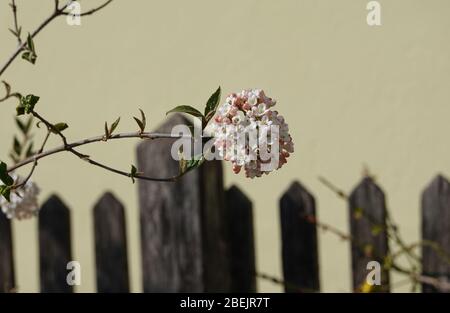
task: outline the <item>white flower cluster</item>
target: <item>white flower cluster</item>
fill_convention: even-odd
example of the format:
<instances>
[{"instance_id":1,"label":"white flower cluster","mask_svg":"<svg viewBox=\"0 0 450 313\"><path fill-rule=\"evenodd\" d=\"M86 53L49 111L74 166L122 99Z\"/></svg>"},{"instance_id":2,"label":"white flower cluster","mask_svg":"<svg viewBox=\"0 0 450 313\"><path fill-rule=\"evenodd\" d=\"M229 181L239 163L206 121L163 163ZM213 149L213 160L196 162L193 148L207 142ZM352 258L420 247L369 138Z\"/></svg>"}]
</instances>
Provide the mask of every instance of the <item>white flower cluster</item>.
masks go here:
<instances>
[{"instance_id":1,"label":"white flower cluster","mask_svg":"<svg viewBox=\"0 0 450 313\"><path fill-rule=\"evenodd\" d=\"M30 180L28 180L25 185L17 190L12 191L10 196L10 200L9 202L1 196L0 199L0 206L4 214L10 219L15 218L20 220L29 218L34 216L38 214L39 208L38 201L37 197L40 191L37 185ZM11 175L16 182L18 178L16 175Z\"/></svg>"},{"instance_id":2,"label":"white flower cluster","mask_svg":"<svg viewBox=\"0 0 450 313\"><path fill-rule=\"evenodd\" d=\"M289 133L289 128L283 116L272 109L277 102L271 98L266 96L263 90L257 89L251 89L232 94L227 97L225 103L218 107L216 114L208 128L210 134L215 137L214 145L220 157L225 160L233 162L233 171L237 174L244 168L246 176L251 178L260 177L263 173L267 174L282 167L286 163L290 153L294 153L294 147L292 139Z\"/></svg>"}]
</instances>

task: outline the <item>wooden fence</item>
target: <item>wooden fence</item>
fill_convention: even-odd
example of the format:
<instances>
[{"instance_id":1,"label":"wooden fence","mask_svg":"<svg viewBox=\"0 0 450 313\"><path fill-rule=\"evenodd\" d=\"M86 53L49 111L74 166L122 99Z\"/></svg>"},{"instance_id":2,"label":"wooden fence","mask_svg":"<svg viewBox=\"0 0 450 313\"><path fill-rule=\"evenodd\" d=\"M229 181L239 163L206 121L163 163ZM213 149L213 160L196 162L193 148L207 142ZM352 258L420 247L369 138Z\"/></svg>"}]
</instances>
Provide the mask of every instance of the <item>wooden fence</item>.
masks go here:
<instances>
[{"instance_id":1,"label":"wooden fence","mask_svg":"<svg viewBox=\"0 0 450 313\"><path fill-rule=\"evenodd\" d=\"M142 268L142 282L144 292L256 292L255 242L253 224L253 209L251 200L236 186L224 190L221 162L215 161L206 163L174 183L139 181L138 186L139 192ZM320 291L320 278L317 229L322 226L316 219L316 206L314 197L300 182L294 182L280 198L279 205L280 215L283 276L282 282L286 292L309 291ZM368 272L366 268L368 262L372 260L384 261L389 252L387 225L390 221L387 215L384 192L371 178L365 177L348 196L340 194L348 203L351 246L352 282L355 291L364 284ZM112 193L105 193L93 208L97 292L128 292L130 288L125 216L126 209ZM72 248L70 210L58 196L52 196L43 205L38 217L40 285L41 292L72 292L73 288L66 283L68 261L72 261ZM424 245L422 251L423 275L445 280L450 278L450 265L442 255L442 251L450 251L450 184L443 176L437 176L422 193L422 238L433 245ZM166 156L170 154L171 140L157 142L146 141L139 145L137 152L139 169L156 176L165 177L175 174L179 164ZM15 291L15 274L13 258L13 239L11 233L11 221L0 213L0 292ZM170 131L172 125L186 122L182 117L175 116L162 126L158 131ZM382 274L383 291L389 291L389 272L384 270ZM425 285L421 288L425 292L435 292L435 288Z\"/></svg>"}]
</instances>

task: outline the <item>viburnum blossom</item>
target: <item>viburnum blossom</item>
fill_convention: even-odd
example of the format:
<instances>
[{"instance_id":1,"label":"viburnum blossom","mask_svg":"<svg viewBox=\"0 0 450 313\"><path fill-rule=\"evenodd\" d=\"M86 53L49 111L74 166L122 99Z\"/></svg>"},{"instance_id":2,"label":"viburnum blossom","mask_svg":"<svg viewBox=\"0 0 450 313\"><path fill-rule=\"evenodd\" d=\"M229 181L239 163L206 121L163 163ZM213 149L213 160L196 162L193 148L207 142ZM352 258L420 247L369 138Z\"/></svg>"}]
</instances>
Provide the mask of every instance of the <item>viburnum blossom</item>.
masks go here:
<instances>
[{"instance_id":1,"label":"viburnum blossom","mask_svg":"<svg viewBox=\"0 0 450 313\"><path fill-rule=\"evenodd\" d=\"M253 178L262 176L263 173L268 174L272 171L280 168L287 162L287 158L295 151L291 135L289 133L289 128L283 116L273 109L276 104L275 100L266 96L262 89L251 89L228 95L224 103L218 107L216 114L206 129L214 138L214 145L220 158L229 161L233 164L233 170L237 175L243 168L247 177Z\"/></svg>"},{"instance_id":2,"label":"viburnum blossom","mask_svg":"<svg viewBox=\"0 0 450 313\"><path fill-rule=\"evenodd\" d=\"M38 201L37 197L40 191L40 190L36 184L30 180L28 180L23 187L20 188L11 192L9 202L1 196L0 199L0 206L3 212L9 219L16 218L20 220L29 218L34 216L38 214L39 208ZM17 175L11 175L16 182L17 180Z\"/></svg>"}]
</instances>

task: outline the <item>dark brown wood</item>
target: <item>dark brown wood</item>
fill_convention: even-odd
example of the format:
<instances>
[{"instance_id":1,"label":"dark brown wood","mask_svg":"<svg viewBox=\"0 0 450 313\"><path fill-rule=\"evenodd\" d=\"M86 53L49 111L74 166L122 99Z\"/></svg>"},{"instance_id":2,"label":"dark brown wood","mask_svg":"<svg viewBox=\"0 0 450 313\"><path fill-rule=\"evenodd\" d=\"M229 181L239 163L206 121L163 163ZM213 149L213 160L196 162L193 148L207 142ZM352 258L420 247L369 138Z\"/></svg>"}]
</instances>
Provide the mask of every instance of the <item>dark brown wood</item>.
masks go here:
<instances>
[{"instance_id":1,"label":"dark brown wood","mask_svg":"<svg viewBox=\"0 0 450 313\"><path fill-rule=\"evenodd\" d=\"M366 282L367 275L371 272L367 268L369 261L377 261L382 268L384 257L389 253L387 232L385 231L386 223L386 210L385 197L384 193L378 185L369 177L365 177L353 191L349 198L349 218L351 235L353 239L351 244L353 289L356 291L360 290ZM389 292L390 288L389 271L381 270L381 286L374 286L374 291L380 291Z\"/></svg>"},{"instance_id":2,"label":"dark brown wood","mask_svg":"<svg viewBox=\"0 0 450 313\"><path fill-rule=\"evenodd\" d=\"M429 185L424 191L422 197L422 238L426 244L422 247L422 269L424 275L435 277L441 280L445 280L450 281L450 266L448 258L450 254L450 184L448 180L439 174ZM434 287L427 285L422 285L423 292L439 292Z\"/></svg>"},{"instance_id":3,"label":"dark brown wood","mask_svg":"<svg viewBox=\"0 0 450 313\"><path fill-rule=\"evenodd\" d=\"M38 227L39 233L40 280L40 286L41 292L51 292L68 293L73 291L73 287L68 284L66 279L68 274L67 265L72 260L71 237L70 214L68 207L62 202L58 196L53 195L45 202L40 211Z\"/></svg>"},{"instance_id":4,"label":"dark brown wood","mask_svg":"<svg viewBox=\"0 0 450 313\"><path fill-rule=\"evenodd\" d=\"M96 263L97 291L103 293L129 292L129 279L125 217L124 207L111 192L106 192L100 199L95 206L93 211L94 219L94 224Z\"/></svg>"},{"instance_id":5,"label":"dark brown wood","mask_svg":"<svg viewBox=\"0 0 450 313\"><path fill-rule=\"evenodd\" d=\"M256 278L255 255L253 216L253 210L251 201L247 197L238 187L233 186L226 191L226 220L227 225L231 270L231 292L251 293L256 292Z\"/></svg>"},{"instance_id":6,"label":"dark brown wood","mask_svg":"<svg viewBox=\"0 0 450 313\"><path fill-rule=\"evenodd\" d=\"M0 292L13 292L15 288L14 261L13 263L13 250L12 237L11 220L7 218L3 212L0 212Z\"/></svg>"},{"instance_id":7,"label":"dark brown wood","mask_svg":"<svg viewBox=\"0 0 450 313\"><path fill-rule=\"evenodd\" d=\"M144 292L200 292L209 291L213 292L228 291L230 283L229 274L229 262L226 241L226 229L223 221L224 201L221 162L207 162L199 168L190 172L175 182L164 182L138 181L139 191L143 284ZM172 159L170 151L175 139L164 139L160 140L148 140L140 144L137 151L138 170L155 177L169 177L178 174L178 162ZM157 130L161 132L171 132L173 126L189 122L180 115L174 115Z\"/></svg>"},{"instance_id":8,"label":"dark brown wood","mask_svg":"<svg viewBox=\"0 0 450 313\"><path fill-rule=\"evenodd\" d=\"M229 292L231 284L231 270L230 265L228 235L225 214L225 192L223 184L223 170L221 161L207 161L196 171L200 178L200 184L197 191L201 200L201 227L202 239L203 261L203 282L205 292Z\"/></svg>"},{"instance_id":9,"label":"dark brown wood","mask_svg":"<svg viewBox=\"0 0 450 313\"><path fill-rule=\"evenodd\" d=\"M320 290L319 266L318 247L317 233L315 221L316 211L314 197L298 182L294 182L280 199L280 211L282 250L283 275L285 283L285 292L296 292L303 291L312 292Z\"/></svg>"}]
</instances>

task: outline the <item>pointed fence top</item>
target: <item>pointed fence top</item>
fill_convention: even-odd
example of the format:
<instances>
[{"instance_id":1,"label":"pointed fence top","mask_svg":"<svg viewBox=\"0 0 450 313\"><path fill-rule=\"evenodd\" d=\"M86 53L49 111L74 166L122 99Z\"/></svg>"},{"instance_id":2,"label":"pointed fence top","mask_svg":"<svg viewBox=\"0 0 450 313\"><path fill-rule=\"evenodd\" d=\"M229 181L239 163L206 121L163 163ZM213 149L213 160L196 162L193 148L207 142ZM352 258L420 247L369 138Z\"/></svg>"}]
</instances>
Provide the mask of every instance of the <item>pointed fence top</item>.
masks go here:
<instances>
[{"instance_id":1,"label":"pointed fence top","mask_svg":"<svg viewBox=\"0 0 450 313\"><path fill-rule=\"evenodd\" d=\"M246 194L242 192L240 188L235 185L232 185L227 191L227 196L235 201L236 201L237 198L240 203L243 203L249 206L253 205L252 204L251 200L248 198Z\"/></svg>"},{"instance_id":2,"label":"pointed fence top","mask_svg":"<svg viewBox=\"0 0 450 313\"><path fill-rule=\"evenodd\" d=\"M312 194L298 181L294 181L282 196L280 202L288 201L300 206L301 206L304 211L306 211L302 213L309 214L315 214L314 204L315 200Z\"/></svg>"},{"instance_id":3,"label":"pointed fence top","mask_svg":"<svg viewBox=\"0 0 450 313\"><path fill-rule=\"evenodd\" d=\"M39 214L53 213L58 212L69 212L69 208L67 206L61 199L58 195L54 194L53 194L46 200L42 206L40 211Z\"/></svg>"},{"instance_id":4,"label":"pointed fence top","mask_svg":"<svg viewBox=\"0 0 450 313\"><path fill-rule=\"evenodd\" d=\"M447 178L446 178L441 174L437 174L427 186L424 190L423 195L424 196L431 193L436 193L436 192L440 193L445 192L450 194L450 183Z\"/></svg>"},{"instance_id":5,"label":"pointed fence top","mask_svg":"<svg viewBox=\"0 0 450 313\"><path fill-rule=\"evenodd\" d=\"M358 196L359 195L367 195L365 196L374 195L382 195L384 199L384 192L381 188L375 181L372 177L368 176L365 176L357 186L355 187L350 195L350 198L354 198Z\"/></svg>"},{"instance_id":6,"label":"pointed fence top","mask_svg":"<svg viewBox=\"0 0 450 313\"><path fill-rule=\"evenodd\" d=\"M123 205L112 192L108 191L109 192L105 192L97 202L94 207L94 212L101 211L106 211L101 213L115 213L122 212L124 209Z\"/></svg>"}]
</instances>

